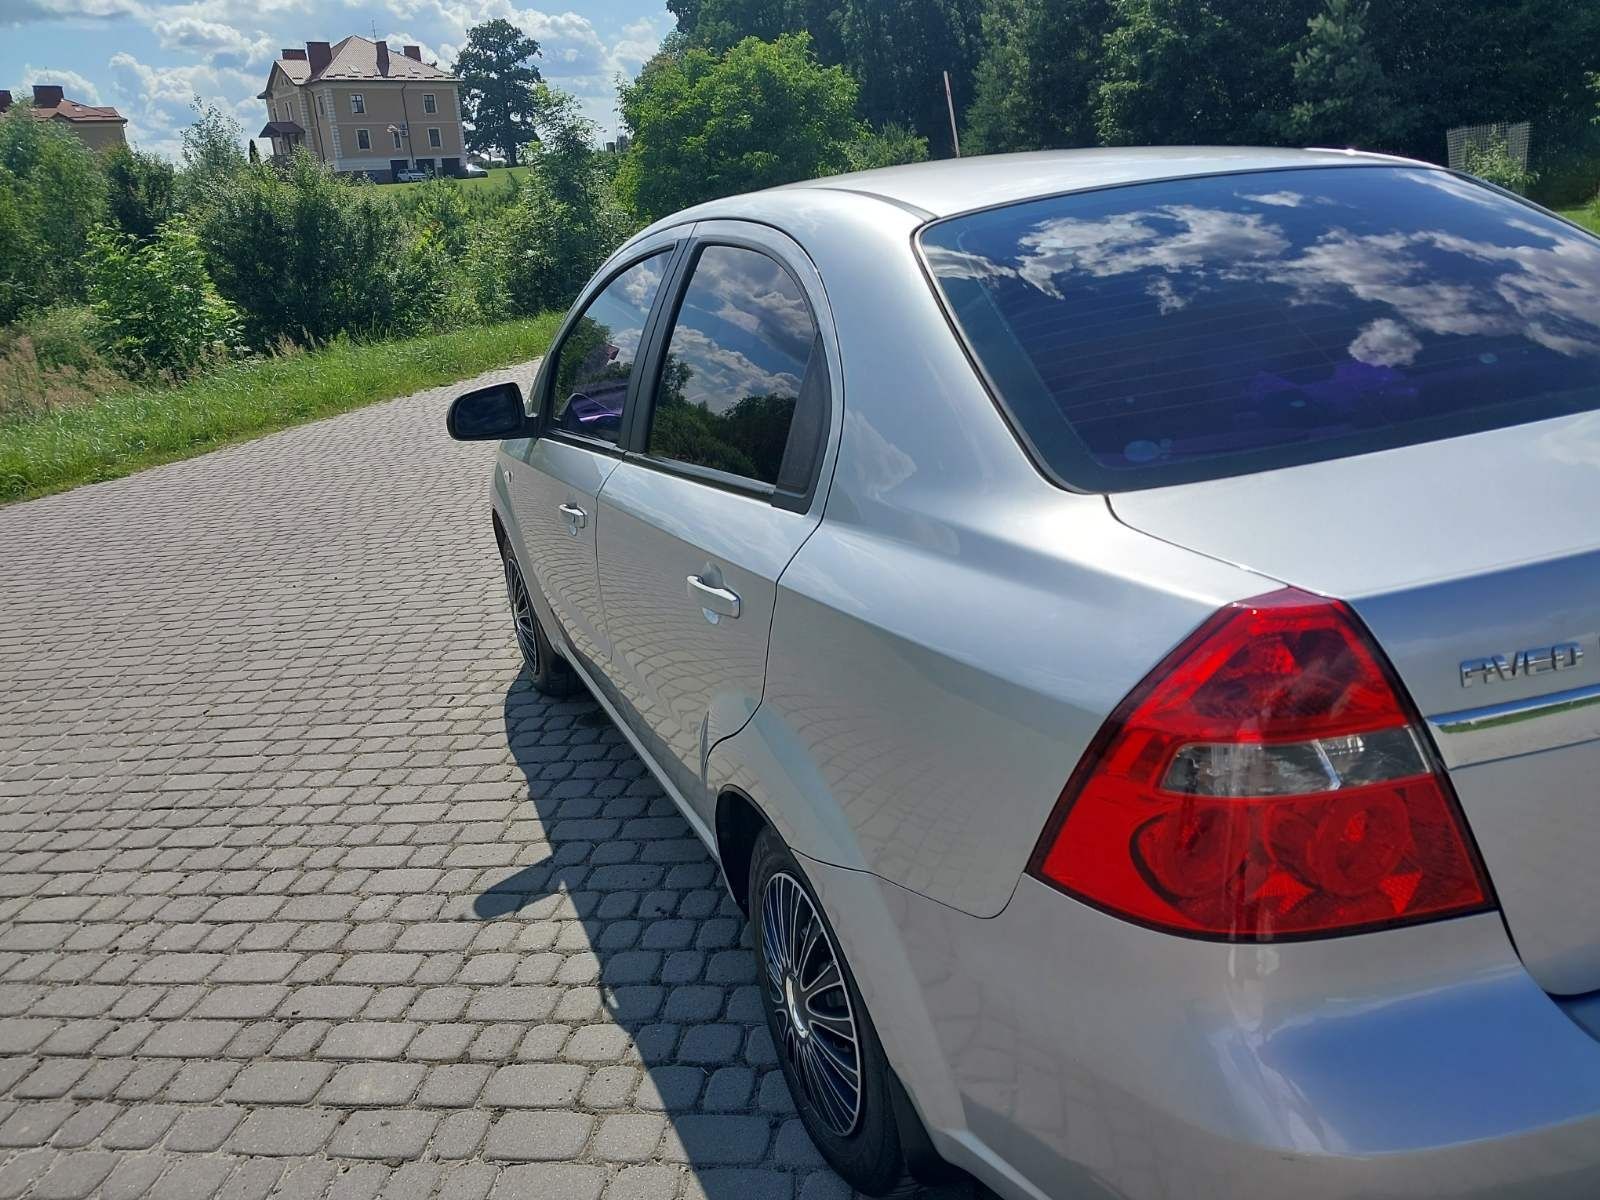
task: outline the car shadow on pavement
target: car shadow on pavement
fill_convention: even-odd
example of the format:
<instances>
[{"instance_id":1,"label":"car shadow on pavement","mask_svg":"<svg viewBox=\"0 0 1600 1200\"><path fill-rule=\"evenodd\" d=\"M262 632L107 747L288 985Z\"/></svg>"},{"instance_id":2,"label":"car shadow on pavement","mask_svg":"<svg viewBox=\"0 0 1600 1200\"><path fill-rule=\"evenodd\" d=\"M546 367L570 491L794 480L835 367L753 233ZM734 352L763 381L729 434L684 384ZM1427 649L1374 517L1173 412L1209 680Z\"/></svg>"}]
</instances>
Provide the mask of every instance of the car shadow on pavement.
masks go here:
<instances>
[{"instance_id":1,"label":"car shadow on pavement","mask_svg":"<svg viewBox=\"0 0 1600 1200\"><path fill-rule=\"evenodd\" d=\"M822 1162L796 1115L763 1018L745 918L727 894L715 863L617 728L588 695L555 702L536 693L523 672L507 691L504 707L506 740L528 785L526 810L512 819L528 835L520 863L494 872L472 906L479 920L538 923L536 966L517 977L549 981L530 990L530 1000L550 1013L530 1037L547 1047L551 1062L583 1065L588 1076L568 1109L590 1119L580 1158L612 1169L619 1195L828 1200L849 1196L849 1189ZM926 1192L927 1197L969 1196L964 1187ZM557 1146L526 1151L555 1158ZM669 1187L673 1173L686 1174L676 1192Z\"/></svg>"}]
</instances>

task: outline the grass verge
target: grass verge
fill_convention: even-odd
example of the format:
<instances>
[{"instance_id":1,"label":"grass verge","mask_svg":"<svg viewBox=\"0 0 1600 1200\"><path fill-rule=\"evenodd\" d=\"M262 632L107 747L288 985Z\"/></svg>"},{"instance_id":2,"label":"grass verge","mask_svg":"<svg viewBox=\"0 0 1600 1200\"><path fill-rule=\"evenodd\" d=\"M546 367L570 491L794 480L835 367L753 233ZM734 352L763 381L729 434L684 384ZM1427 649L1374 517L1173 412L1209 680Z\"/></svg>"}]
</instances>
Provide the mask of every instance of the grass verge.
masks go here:
<instances>
[{"instance_id":1,"label":"grass verge","mask_svg":"<svg viewBox=\"0 0 1600 1200\"><path fill-rule=\"evenodd\" d=\"M1560 214L1565 218L1581 225L1595 233L1600 234L1600 206L1591 205L1583 208L1560 210Z\"/></svg>"},{"instance_id":2,"label":"grass verge","mask_svg":"<svg viewBox=\"0 0 1600 1200\"><path fill-rule=\"evenodd\" d=\"M29 498L85 483L119 477L150 466L198 454L224 444L466 378L543 354L561 318L559 313L408 340L367 344L337 343L317 351L234 364L174 387L144 388L113 395L98 401L0 424L0 503Z\"/></svg>"}]
</instances>

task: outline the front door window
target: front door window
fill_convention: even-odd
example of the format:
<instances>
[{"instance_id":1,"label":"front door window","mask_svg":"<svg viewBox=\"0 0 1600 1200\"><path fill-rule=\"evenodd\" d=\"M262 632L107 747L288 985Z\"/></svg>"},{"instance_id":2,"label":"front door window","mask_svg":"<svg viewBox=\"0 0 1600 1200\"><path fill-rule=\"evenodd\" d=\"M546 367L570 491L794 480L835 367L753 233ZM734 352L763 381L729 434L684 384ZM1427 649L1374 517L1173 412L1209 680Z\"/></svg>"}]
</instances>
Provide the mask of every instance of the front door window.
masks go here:
<instances>
[{"instance_id":1,"label":"front door window","mask_svg":"<svg viewBox=\"0 0 1600 1200\"><path fill-rule=\"evenodd\" d=\"M623 409L648 314L663 277L670 251L663 251L636 264L619 274L593 299L569 331L556 353L550 428L615 444L620 435Z\"/></svg>"}]
</instances>

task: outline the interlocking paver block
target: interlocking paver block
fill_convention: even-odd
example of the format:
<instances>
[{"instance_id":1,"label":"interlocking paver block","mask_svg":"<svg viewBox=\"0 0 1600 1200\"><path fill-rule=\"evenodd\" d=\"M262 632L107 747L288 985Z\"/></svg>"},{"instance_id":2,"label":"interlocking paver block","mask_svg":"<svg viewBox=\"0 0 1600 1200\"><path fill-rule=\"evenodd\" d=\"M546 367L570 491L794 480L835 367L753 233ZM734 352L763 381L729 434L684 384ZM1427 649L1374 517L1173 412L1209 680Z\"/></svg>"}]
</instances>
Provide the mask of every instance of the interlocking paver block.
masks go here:
<instances>
[{"instance_id":1,"label":"interlocking paver block","mask_svg":"<svg viewBox=\"0 0 1600 1200\"><path fill-rule=\"evenodd\" d=\"M577 1156L587 1142L594 1119L584 1114L560 1111L510 1112L497 1121L490 1133L486 1153L488 1158L498 1160L516 1160L563 1161Z\"/></svg>"},{"instance_id":2,"label":"interlocking paver block","mask_svg":"<svg viewBox=\"0 0 1600 1200\"><path fill-rule=\"evenodd\" d=\"M385 1111L359 1112L350 1116L338 1132L330 1149L333 1154L346 1157L374 1159L412 1159L420 1156L440 1119L437 1114L417 1111L403 1111L393 1109Z\"/></svg>"},{"instance_id":3,"label":"interlocking paver block","mask_svg":"<svg viewBox=\"0 0 1600 1200\"><path fill-rule=\"evenodd\" d=\"M485 493L494 447L445 439L442 413L464 383L346 414L114 481L0 509L0 1116L0 1197L86 1190L110 1200L364 1200L436 1195L443 1200L677 1200L705 1194L844 1200L838 1181L808 1149L765 1033L747 928L704 852L621 734L587 697L549 702L519 675Z\"/></svg>"},{"instance_id":4,"label":"interlocking paver block","mask_svg":"<svg viewBox=\"0 0 1600 1200\"><path fill-rule=\"evenodd\" d=\"M250 1114L226 1143L227 1148L234 1153L250 1155L309 1155L320 1149L340 1120L337 1112L295 1108L258 1109Z\"/></svg>"},{"instance_id":5,"label":"interlocking paver block","mask_svg":"<svg viewBox=\"0 0 1600 1200\"><path fill-rule=\"evenodd\" d=\"M599 1167L565 1163L539 1163L506 1168L496 1181L494 1200L599 1200L605 1183L605 1172Z\"/></svg>"},{"instance_id":6,"label":"interlocking paver block","mask_svg":"<svg viewBox=\"0 0 1600 1200\"><path fill-rule=\"evenodd\" d=\"M484 1102L495 1107L522 1108L548 1108L569 1106L585 1082L586 1072L582 1066L557 1064L521 1064L500 1067L489 1081L483 1095Z\"/></svg>"}]
</instances>

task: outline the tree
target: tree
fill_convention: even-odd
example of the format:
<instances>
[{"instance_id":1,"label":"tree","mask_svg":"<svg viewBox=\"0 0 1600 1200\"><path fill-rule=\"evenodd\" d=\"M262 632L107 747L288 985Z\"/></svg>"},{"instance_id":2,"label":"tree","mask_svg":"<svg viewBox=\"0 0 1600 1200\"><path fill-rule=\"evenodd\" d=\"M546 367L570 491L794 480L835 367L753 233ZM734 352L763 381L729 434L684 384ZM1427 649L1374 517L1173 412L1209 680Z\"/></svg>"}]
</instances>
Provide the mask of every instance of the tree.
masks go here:
<instances>
[{"instance_id":1,"label":"tree","mask_svg":"<svg viewBox=\"0 0 1600 1200\"><path fill-rule=\"evenodd\" d=\"M1327 0L1326 9L1310 19L1304 45L1294 59L1293 73L1297 98L1289 117L1290 135L1301 143L1319 145L1353 145L1368 148L1384 148L1391 128L1387 117L1392 108L1388 82L1364 31L1368 8L1366 0Z\"/></svg>"},{"instance_id":2,"label":"tree","mask_svg":"<svg viewBox=\"0 0 1600 1200\"><path fill-rule=\"evenodd\" d=\"M247 161L243 145L243 131L238 121L216 105L206 103L197 94L191 103L197 120L181 134L183 170L179 185L182 208L191 209L206 203L220 186Z\"/></svg>"},{"instance_id":3,"label":"tree","mask_svg":"<svg viewBox=\"0 0 1600 1200\"><path fill-rule=\"evenodd\" d=\"M983 16L983 53L975 72L974 97L964 138L972 151L982 153L1085 146L1096 144L1093 104L1110 14L1110 0L992 0Z\"/></svg>"},{"instance_id":4,"label":"tree","mask_svg":"<svg viewBox=\"0 0 1600 1200\"><path fill-rule=\"evenodd\" d=\"M467 148L480 154L498 149L512 166L519 162L519 151L534 135L535 88L542 78L533 58L540 55L539 43L508 21L499 17L470 29L467 44L454 63L453 72L459 79Z\"/></svg>"},{"instance_id":5,"label":"tree","mask_svg":"<svg viewBox=\"0 0 1600 1200\"><path fill-rule=\"evenodd\" d=\"M871 124L906 124L948 153L951 146L942 72L949 70L958 112L968 103L981 43L981 16L985 0L674 0L668 5L678 18L678 30L689 44L721 54L749 36L768 42L788 33L808 33L816 59L826 66L843 65L858 83L858 113Z\"/></svg>"},{"instance_id":6,"label":"tree","mask_svg":"<svg viewBox=\"0 0 1600 1200\"><path fill-rule=\"evenodd\" d=\"M80 259L90 230L104 217L107 186L97 158L77 138L50 122L40 122L20 107L0 117L0 256L0 321L10 321L28 310L84 295Z\"/></svg>"},{"instance_id":7,"label":"tree","mask_svg":"<svg viewBox=\"0 0 1600 1200\"><path fill-rule=\"evenodd\" d=\"M604 155L594 149L594 124L582 116L576 98L541 85L534 99L539 141L531 148L530 171L521 185L517 202L484 229L472 247L470 270L477 288L479 308L486 312L534 313L566 307L604 259L629 234L632 224L613 198Z\"/></svg>"},{"instance_id":8,"label":"tree","mask_svg":"<svg viewBox=\"0 0 1600 1200\"><path fill-rule=\"evenodd\" d=\"M1271 140L1288 105L1293 46L1306 27L1306 5L1295 0L1279 0L1251 10L1218 5L1217 0L1111 0L1111 27L1104 40L1103 60L1093 104L1097 137L1105 145L1158 145L1180 143L1231 143Z\"/></svg>"},{"instance_id":9,"label":"tree","mask_svg":"<svg viewBox=\"0 0 1600 1200\"><path fill-rule=\"evenodd\" d=\"M974 70L980 57L982 5L975 0L845 0L839 19L845 64L859 85L858 111L871 124L897 123L908 125L946 154L953 153L943 76L949 70L956 111L962 112L971 99Z\"/></svg>"},{"instance_id":10,"label":"tree","mask_svg":"<svg viewBox=\"0 0 1600 1200\"><path fill-rule=\"evenodd\" d=\"M111 219L122 231L142 240L152 239L161 225L173 216L176 210L176 172L171 163L157 156L118 145L106 153L103 162L108 188L108 212Z\"/></svg>"},{"instance_id":11,"label":"tree","mask_svg":"<svg viewBox=\"0 0 1600 1200\"><path fill-rule=\"evenodd\" d=\"M809 36L795 33L767 43L749 37L721 56L700 48L689 48L674 60L660 62L621 90L622 112L634 139L617 174L618 194L642 216L654 218L704 200L840 171L848 166L848 148L865 132L854 113L857 85L840 67L822 67L812 54Z\"/></svg>"},{"instance_id":12,"label":"tree","mask_svg":"<svg viewBox=\"0 0 1600 1200\"><path fill-rule=\"evenodd\" d=\"M671 0L667 6L678 17L678 27L692 44L722 54L748 36L769 42L786 33L806 33L811 36L813 52L824 65L841 65L846 57L842 34L845 0Z\"/></svg>"}]
</instances>

